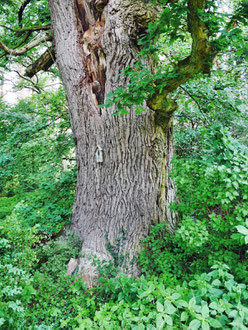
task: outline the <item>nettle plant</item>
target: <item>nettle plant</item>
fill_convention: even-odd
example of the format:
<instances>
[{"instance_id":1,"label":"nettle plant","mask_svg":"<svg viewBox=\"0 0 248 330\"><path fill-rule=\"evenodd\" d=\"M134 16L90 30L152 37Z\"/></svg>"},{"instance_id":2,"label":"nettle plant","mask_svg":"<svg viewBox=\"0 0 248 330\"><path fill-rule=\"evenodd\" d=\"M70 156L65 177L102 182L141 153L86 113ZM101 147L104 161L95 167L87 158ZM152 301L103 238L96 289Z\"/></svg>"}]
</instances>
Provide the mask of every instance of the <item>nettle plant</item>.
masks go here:
<instances>
[{"instance_id":1,"label":"nettle plant","mask_svg":"<svg viewBox=\"0 0 248 330\"><path fill-rule=\"evenodd\" d=\"M233 234L232 237L235 239L239 239L242 244L246 244L247 246L248 242L248 220L246 220L245 225L246 226L240 225L236 226L238 232L237 234Z\"/></svg>"}]
</instances>

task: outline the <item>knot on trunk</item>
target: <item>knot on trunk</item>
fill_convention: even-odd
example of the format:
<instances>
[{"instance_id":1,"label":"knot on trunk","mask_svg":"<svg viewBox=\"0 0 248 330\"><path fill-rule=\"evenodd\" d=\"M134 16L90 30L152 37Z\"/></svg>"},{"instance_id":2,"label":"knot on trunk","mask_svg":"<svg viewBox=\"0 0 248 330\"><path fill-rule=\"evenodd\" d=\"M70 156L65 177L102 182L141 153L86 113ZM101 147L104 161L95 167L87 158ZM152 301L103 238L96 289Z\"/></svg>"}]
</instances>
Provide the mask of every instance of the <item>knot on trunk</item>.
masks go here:
<instances>
[{"instance_id":1,"label":"knot on trunk","mask_svg":"<svg viewBox=\"0 0 248 330\"><path fill-rule=\"evenodd\" d=\"M166 129L169 122L171 120L174 113L177 110L178 106L177 102L168 96L167 93L157 94L147 101L147 106L148 104L149 108L155 111L155 117L156 125L163 127Z\"/></svg>"},{"instance_id":2,"label":"knot on trunk","mask_svg":"<svg viewBox=\"0 0 248 330\"><path fill-rule=\"evenodd\" d=\"M95 0L95 7L97 11L102 12L104 9L108 2L108 0Z\"/></svg>"},{"instance_id":3,"label":"knot on trunk","mask_svg":"<svg viewBox=\"0 0 248 330\"><path fill-rule=\"evenodd\" d=\"M158 6L152 6L146 3L139 2L139 3L135 2L130 5L130 4L127 6L123 6L123 20L124 24L126 27L127 32L131 38L136 39L140 35L145 33L147 29L150 22L153 22L158 18L160 11Z\"/></svg>"}]
</instances>

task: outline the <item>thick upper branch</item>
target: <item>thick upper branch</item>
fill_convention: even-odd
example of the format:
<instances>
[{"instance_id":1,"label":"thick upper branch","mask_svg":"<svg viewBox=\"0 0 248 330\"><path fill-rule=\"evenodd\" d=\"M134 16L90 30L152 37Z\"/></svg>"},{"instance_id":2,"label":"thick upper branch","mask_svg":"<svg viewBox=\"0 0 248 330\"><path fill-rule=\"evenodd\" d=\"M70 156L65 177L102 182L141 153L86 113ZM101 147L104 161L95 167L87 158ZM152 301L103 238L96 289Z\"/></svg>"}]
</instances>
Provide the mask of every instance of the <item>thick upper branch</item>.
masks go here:
<instances>
[{"instance_id":1,"label":"thick upper branch","mask_svg":"<svg viewBox=\"0 0 248 330\"><path fill-rule=\"evenodd\" d=\"M213 59L211 53L211 49L208 36L208 29L206 25L201 18L199 12L203 12L205 10L206 2L205 0L188 0L188 20L189 30L191 34L192 40L192 45L191 52L190 56L179 62L178 62L177 66L171 75L172 78L168 79L167 83L160 94L156 94L148 100L148 105L152 110L166 111L168 103L168 94L173 91L179 86L187 81L192 78L195 74L206 71L206 67L209 67Z\"/></svg>"}]
</instances>

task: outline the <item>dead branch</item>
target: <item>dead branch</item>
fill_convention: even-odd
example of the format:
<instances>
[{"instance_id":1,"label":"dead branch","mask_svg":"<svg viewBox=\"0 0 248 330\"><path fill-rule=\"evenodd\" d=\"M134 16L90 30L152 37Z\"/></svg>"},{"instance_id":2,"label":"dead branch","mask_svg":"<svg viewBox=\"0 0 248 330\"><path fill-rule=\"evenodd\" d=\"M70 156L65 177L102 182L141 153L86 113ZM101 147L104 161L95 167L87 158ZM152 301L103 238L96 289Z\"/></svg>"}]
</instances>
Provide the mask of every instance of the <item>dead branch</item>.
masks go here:
<instances>
[{"instance_id":1,"label":"dead branch","mask_svg":"<svg viewBox=\"0 0 248 330\"><path fill-rule=\"evenodd\" d=\"M31 78L37 73L42 70L46 71L51 67L55 60L55 52L53 47L50 47L41 55L39 59L38 59L33 63L29 66L27 68L25 72L25 76Z\"/></svg>"}]
</instances>

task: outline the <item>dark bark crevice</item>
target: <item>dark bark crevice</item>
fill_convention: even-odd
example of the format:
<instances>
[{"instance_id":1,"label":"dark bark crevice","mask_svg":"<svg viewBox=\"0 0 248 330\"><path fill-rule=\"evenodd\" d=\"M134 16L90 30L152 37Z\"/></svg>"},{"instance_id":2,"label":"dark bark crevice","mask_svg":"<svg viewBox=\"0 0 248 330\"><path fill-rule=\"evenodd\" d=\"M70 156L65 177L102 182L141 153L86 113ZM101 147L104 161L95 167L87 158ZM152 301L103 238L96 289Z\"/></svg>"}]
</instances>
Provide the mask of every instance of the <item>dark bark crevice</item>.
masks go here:
<instances>
[{"instance_id":1,"label":"dark bark crevice","mask_svg":"<svg viewBox=\"0 0 248 330\"><path fill-rule=\"evenodd\" d=\"M106 69L106 65L105 56L101 44L101 38L104 31L104 15L96 8L97 4L103 9L106 5L107 1L102 2L96 1L88 1L76 0L77 16L79 19L78 26L79 24L79 31L80 38L79 42L82 43L83 50L85 55L85 60L87 68L87 79L83 83L84 86L87 85L90 87L92 98L101 115L102 111L98 107L98 105L104 103L105 87L106 74L105 73Z\"/></svg>"},{"instance_id":2,"label":"dark bark crevice","mask_svg":"<svg viewBox=\"0 0 248 330\"><path fill-rule=\"evenodd\" d=\"M85 7L84 2L83 0L75 0L76 5L78 13L78 17L82 26L82 30L85 31L87 31L89 29L90 25L90 21L89 21L87 16Z\"/></svg>"},{"instance_id":3,"label":"dark bark crevice","mask_svg":"<svg viewBox=\"0 0 248 330\"><path fill-rule=\"evenodd\" d=\"M102 34L104 33L104 21L97 21L94 25L90 26L88 30L84 32L82 40L83 40L83 47L86 58L85 57L88 70L88 74L90 83L92 90L92 92L95 96L95 100L96 106L104 103L105 88L106 74L106 62L105 55L102 48L101 41Z\"/></svg>"}]
</instances>

